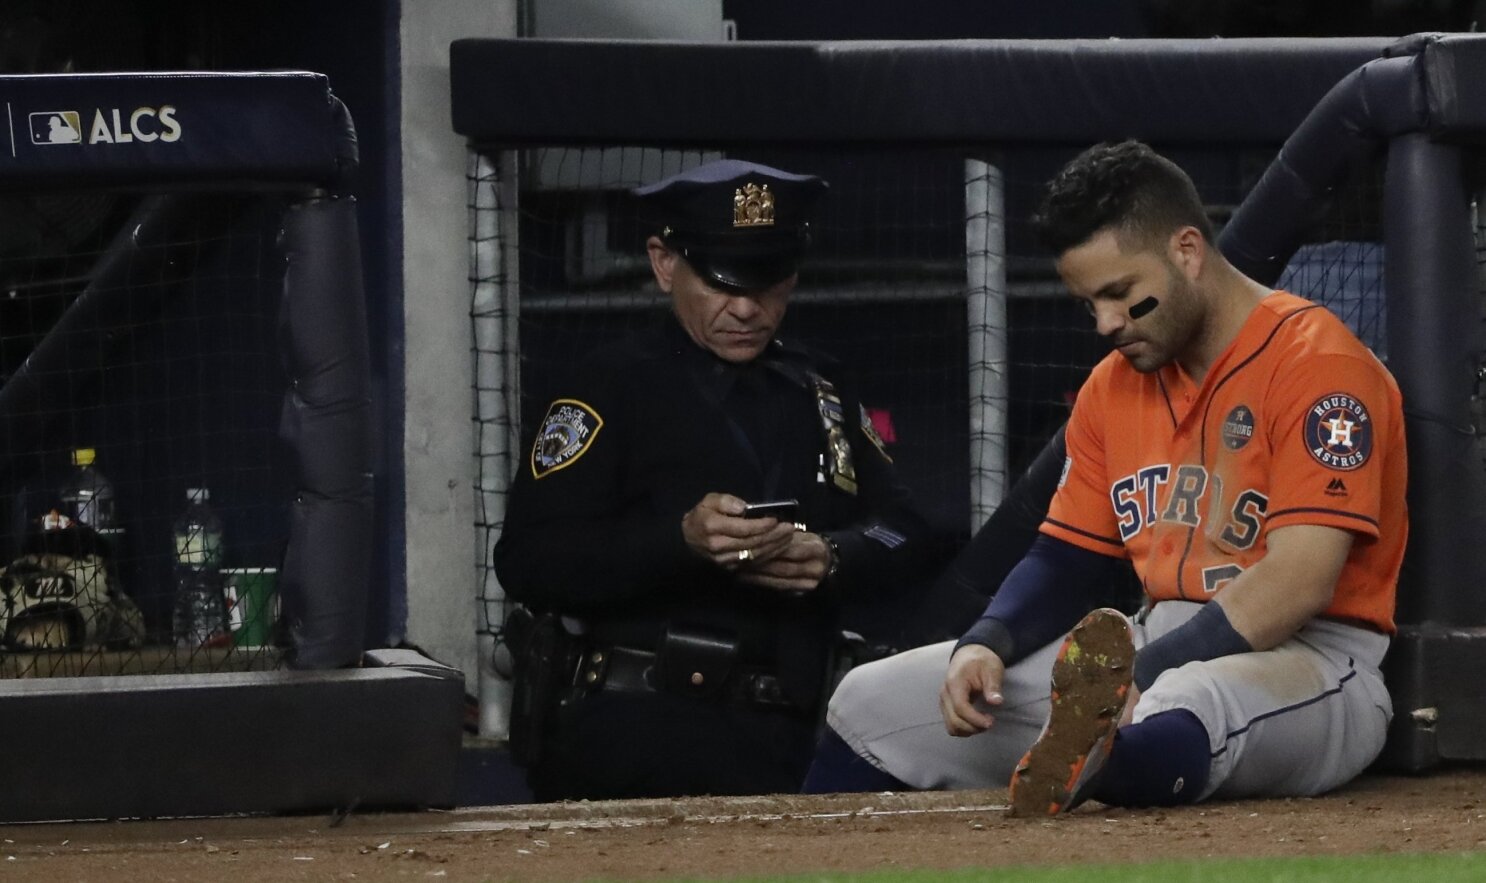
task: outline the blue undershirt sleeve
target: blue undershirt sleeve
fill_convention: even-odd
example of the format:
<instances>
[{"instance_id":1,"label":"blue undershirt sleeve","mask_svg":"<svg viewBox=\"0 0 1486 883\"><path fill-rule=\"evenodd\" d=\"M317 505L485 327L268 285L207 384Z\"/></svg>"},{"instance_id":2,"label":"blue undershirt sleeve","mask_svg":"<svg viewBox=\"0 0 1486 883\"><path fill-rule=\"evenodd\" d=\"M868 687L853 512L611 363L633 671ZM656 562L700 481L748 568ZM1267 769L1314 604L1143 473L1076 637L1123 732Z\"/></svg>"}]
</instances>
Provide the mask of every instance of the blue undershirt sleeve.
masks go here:
<instances>
[{"instance_id":1,"label":"blue undershirt sleeve","mask_svg":"<svg viewBox=\"0 0 1486 883\"><path fill-rule=\"evenodd\" d=\"M979 644L990 648L1008 667L1068 631L1084 615L1099 605L1104 585L1118 577L1122 559L1096 553L1044 534L1039 535L1021 561L1011 570L981 617L962 637L955 649L968 644Z\"/></svg>"},{"instance_id":2,"label":"blue undershirt sleeve","mask_svg":"<svg viewBox=\"0 0 1486 883\"><path fill-rule=\"evenodd\" d=\"M1209 660L1252 651L1252 645L1233 628L1222 607L1213 600L1202 606L1196 615L1181 625L1143 647L1137 655L1134 667L1134 683L1139 690L1146 691L1164 671L1181 667L1188 662Z\"/></svg>"}]
</instances>

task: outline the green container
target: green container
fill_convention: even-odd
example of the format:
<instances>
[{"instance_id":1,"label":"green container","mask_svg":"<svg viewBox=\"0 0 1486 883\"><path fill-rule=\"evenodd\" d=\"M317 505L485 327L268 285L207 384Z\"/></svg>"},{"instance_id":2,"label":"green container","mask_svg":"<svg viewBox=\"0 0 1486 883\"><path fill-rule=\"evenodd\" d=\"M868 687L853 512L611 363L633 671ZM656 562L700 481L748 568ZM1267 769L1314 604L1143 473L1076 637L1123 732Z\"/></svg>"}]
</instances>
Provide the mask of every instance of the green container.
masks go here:
<instances>
[{"instance_id":1,"label":"green container","mask_svg":"<svg viewBox=\"0 0 1486 883\"><path fill-rule=\"evenodd\" d=\"M235 568L222 570L229 623L234 645L243 648L265 647L272 644L274 628L279 615L279 599L277 591L277 568Z\"/></svg>"}]
</instances>

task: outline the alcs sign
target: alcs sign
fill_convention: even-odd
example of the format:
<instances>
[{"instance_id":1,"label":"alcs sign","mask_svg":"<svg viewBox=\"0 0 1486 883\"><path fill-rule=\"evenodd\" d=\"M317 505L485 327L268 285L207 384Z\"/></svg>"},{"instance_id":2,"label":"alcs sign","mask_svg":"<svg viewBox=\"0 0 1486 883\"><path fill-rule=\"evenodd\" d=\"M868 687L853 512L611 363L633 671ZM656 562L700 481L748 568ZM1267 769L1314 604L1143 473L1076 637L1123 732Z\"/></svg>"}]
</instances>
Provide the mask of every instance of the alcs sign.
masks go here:
<instances>
[{"instance_id":1,"label":"alcs sign","mask_svg":"<svg viewBox=\"0 0 1486 883\"><path fill-rule=\"evenodd\" d=\"M120 108L95 109L86 139L86 144L145 142L176 142L182 137L182 127L175 117L176 109L173 105L163 105L159 108L149 107L134 108L127 116ZM33 112L29 116L32 143L42 145L75 144L84 142L81 115L76 111Z\"/></svg>"}]
</instances>

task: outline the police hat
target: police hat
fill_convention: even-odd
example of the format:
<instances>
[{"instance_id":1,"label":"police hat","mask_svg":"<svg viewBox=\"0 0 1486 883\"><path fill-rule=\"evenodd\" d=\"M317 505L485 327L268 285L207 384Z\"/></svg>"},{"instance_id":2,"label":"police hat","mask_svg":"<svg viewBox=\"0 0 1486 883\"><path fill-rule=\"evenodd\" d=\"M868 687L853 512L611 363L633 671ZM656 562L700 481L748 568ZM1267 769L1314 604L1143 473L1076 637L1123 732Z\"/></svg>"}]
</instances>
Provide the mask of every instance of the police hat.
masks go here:
<instances>
[{"instance_id":1,"label":"police hat","mask_svg":"<svg viewBox=\"0 0 1486 883\"><path fill-rule=\"evenodd\" d=\"M681 254L699 274L726 289L760 291L794 274L808 245L811 210L828 185L824 180L738 160L713 161L633 191L641 200L645 217L661 228L661 237L667 246Z\"/></svg>"}]
</instances>

